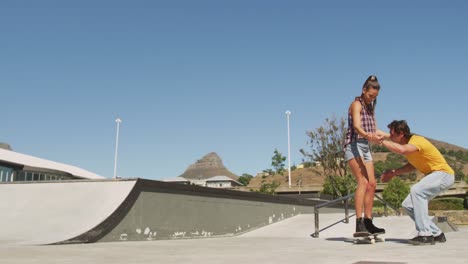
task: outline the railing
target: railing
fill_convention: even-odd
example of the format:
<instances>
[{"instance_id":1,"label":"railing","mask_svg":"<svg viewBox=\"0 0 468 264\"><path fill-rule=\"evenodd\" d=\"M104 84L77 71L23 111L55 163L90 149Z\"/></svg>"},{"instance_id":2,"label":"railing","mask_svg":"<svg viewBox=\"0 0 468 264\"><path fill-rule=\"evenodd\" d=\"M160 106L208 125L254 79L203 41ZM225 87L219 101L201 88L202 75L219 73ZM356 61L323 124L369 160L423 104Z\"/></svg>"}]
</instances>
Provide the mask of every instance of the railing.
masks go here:
<instances>
[{"instance_id":1,"label":"railing","mask_svg":"<svg viewBox=\"0 0 468 264\"><path fill-rule=\"evenodd\" d=\"M339 223L349 223L349 218L355 216L355 214L349 215L349 200L354 197L354 193L343 197L317 205L314 207L315 225L315 232L311 236L318 239L320 232L329 228ZM319 228L319 212L320 208L328 207L336 204L341 202L344 201L345 218L338 221L322 229ZM401 215L399 211L389 204L381 197L375 193L375 197L383 203L384 207L384 215L388 217L388 207L395 211L397 215Z\"/></svg>"},{"instance_id":2,"label":"railing","mask_svg":"<svg viewBox=\"0 0 468 264\"><path fill-rule=\"evenodd\" d=\"M388 216L388 208L392 209L397 215L399 215L401 214L400 211L392 206L386 201L381 197L375 193L374 195L377 199L383 203L384 207L384 215L387 216Z\"/></svg>"}]
</instances>

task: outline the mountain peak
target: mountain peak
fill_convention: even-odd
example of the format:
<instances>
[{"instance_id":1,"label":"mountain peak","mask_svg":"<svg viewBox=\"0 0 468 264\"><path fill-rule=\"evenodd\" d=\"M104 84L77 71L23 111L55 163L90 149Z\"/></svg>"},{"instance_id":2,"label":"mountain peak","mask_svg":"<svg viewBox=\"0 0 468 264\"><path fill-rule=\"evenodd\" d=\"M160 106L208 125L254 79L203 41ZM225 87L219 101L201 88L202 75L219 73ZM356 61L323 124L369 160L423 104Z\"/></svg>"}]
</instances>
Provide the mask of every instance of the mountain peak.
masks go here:
<instances>
[{"instance_id":1,"label":"mountain peak","mask_svg":"<svg viewBox=\"0 0 468 264\"><path fill-rule=\"evenodd\" d=\"M226 176L235 180L237 180L238 176L228 170L224 165L219 155L215 152L210 152L197 161L193 164L188 167L184 173L179 176L188 179L205 179L210 178L216 176Z\"/></svg>"}]
</instances>

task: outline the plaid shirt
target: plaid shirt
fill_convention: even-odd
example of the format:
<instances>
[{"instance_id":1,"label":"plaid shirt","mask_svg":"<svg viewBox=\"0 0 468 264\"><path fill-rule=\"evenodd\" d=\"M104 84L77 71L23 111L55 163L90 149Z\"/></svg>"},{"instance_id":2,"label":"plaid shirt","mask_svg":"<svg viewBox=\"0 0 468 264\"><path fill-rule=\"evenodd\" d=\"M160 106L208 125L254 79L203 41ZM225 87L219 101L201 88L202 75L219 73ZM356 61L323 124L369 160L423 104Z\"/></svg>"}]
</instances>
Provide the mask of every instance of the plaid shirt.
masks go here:
<instances>
[{"instance_id":1,"label":"plaid shirt","mask_svg":"<svg viewBox=\"0 0 468 264\"><path fill-rule=\"evenodd\" d=\"M356 100L361 102L362 108L360 113L361 121L361 126L364 131L368 133L374 133L376 132L376 128L374 115L373 110L368 108L363 102L361 97L356 98ZM348 126L346 135L345 146L359 139L363 138L355 131L352 118L351 111L349 111L348 116Z\"/></svg>"}]
</instances>

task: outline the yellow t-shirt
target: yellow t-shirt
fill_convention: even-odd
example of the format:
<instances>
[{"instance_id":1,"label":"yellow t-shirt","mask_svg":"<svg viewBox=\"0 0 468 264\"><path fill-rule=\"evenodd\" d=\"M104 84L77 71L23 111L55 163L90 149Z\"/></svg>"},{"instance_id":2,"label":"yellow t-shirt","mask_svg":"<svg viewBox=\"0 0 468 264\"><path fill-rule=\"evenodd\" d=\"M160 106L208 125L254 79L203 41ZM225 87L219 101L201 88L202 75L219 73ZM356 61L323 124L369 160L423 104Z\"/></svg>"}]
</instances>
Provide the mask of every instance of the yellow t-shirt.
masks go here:
<instances>
[{"instance_id":1,"label":"yellow t-shirt","mask_svg":"<svg viewBox=\"0 0 468 264\"><path fill-rule=\"evenodd\" d=\"M454 171L447 163L445 159L435 146L429 142L426 138L416 135L412 135L408 143L417 147L419 151L411 153L405 156L410 164L418 170L426 175L435 171L442 171L454 175Z\"/></svg>"}]
</instances>

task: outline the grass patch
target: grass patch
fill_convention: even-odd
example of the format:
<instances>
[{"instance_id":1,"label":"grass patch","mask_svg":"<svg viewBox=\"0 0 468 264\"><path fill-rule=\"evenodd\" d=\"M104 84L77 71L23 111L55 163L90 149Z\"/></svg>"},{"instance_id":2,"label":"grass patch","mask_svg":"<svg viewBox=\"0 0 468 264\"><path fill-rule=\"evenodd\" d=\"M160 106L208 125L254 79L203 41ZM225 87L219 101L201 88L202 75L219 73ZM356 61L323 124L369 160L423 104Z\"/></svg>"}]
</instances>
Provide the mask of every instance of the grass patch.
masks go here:
<instances>
[{"instance_id":1,"label":"grass patch","mask_svg":"<svg viewBox=\"0 0 468 264\"><path fill-rule=\"evenodd\" d=\"M462 198L438 198L440 199L435 199L430 201L429 204L429 210L464 210L464 203L463 205L464 199Z\"/></svg>"}]
</instances>

